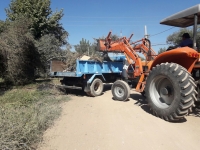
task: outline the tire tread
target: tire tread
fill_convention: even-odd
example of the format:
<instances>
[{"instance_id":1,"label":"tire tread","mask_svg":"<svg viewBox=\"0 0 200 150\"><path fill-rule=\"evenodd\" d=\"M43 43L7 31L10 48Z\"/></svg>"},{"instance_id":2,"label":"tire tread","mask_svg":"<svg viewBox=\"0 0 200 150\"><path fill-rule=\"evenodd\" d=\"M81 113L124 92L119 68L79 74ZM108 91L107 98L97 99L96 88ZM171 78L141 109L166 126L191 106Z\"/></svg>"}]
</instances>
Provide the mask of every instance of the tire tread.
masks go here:
<instances>
[{"instance_id":1,"label":"tire tread","mask_svg":"<svg viewBox=\"0 0 200 150\"><path fill-rule=\"evenodd\" d=\"M194 101L197 99L195 95L197 93L195 89L196 87L194 80L189 72L183 67L178 64L174 63L163 63L159 65L157 65L150 71L149 76L151 76L153 77L160 72L162 72L162 69L169 72L170 76L173 76L173 78L177 78L177 84L179 85L180 89L180 97L179 104L176 106L169 106L173 109L168 110L164 110L169 112L164 115L163 114L161 108L158 108L151 99L150 94L147 94L150 87L150 83L152 79L149 79L147 78L145 90L145 94L148 102L148 104L152 111L155 116L159 117L168 121L172 121L180 119L187 115L189 111L193 106L194 105Z\"/></svg>"}]
</instances>

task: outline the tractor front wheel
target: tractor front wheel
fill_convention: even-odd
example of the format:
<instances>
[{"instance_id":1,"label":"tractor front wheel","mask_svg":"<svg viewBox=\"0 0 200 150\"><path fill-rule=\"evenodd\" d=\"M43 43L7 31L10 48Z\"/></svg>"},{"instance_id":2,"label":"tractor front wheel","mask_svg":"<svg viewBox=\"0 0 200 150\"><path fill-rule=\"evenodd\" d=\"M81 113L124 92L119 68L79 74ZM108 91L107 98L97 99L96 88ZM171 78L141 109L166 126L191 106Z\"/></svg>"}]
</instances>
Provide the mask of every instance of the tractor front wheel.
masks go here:
<instances>
[{"instance_id":1,"label":"tractor front wheel","mask_svg":"<svg viewBox=\"0 0 200 150\"><path fill-rule=\"evenodd\" d=\"M124 81L120 80L116 80L118 81L114 82L111 88L112 94L115 100L117 100L124 101L128 99L130 95L130 88L128 84Z\"/></svg>"}]
</instances>

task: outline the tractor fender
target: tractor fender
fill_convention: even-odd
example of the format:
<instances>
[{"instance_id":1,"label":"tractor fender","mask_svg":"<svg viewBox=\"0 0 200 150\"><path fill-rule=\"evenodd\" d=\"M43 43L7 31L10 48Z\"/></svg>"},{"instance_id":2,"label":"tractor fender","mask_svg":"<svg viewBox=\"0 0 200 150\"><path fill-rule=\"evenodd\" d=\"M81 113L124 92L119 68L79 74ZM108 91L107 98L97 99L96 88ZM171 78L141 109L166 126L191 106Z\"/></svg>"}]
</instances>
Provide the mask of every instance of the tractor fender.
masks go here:
<instances>
[{"instance_id":1,"label":"tractor fender","mask_svg":"<svg viewBox=\"0 0 200 150\"><path fill-rule=\"evenodd\" d=\"M176 63L182 66L188 70L188 72L191 72L196 62L199 58L199 55L197 51L191 48L187 47L180 47L182 48L178 48L168 51L162 53L157 56L152 63L149 68L150 70L158 64L169 62L167 63Z\"/></svg>"},{"instance_id":2,"label":"tractor fender","mask_svg":"<svg viewBox=\"0 0 200 150\"><path fill-rule=\"evenodd\" d=\"M98 78L103 79L103 81L107 81L106 80L102 74L94 74L87 80L87 84L91 84L93 80L97 77L100 77Z\"/></svg>"}]
</instances>

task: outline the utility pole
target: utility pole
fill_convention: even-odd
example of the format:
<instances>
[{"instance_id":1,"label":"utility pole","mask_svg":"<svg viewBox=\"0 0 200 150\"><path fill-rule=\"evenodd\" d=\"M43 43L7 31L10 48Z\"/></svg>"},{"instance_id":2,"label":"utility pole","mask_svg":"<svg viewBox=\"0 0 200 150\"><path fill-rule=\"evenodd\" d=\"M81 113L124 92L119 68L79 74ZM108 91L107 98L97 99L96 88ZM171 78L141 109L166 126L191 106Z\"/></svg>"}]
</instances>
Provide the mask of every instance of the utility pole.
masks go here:
<instances>
[{"instance_id":1,"label":"utility pole","mask_svg":"<svg viewBox=\"0 0 200 150\"><path fill-rule=\"evenodd\" d=\"M148 39L147 28L146 24L144 27L145 31L145 38Z\"/></svg>"},{"instance_id":2,"label":"utility pole","mask_svg":"<svg viewBox=\"0 0 200 150\"><path fill-rule=\"evenodd\" d=\"M89 55L89 46L88 48L88 57Z\"/></svg>"}]
</instances>

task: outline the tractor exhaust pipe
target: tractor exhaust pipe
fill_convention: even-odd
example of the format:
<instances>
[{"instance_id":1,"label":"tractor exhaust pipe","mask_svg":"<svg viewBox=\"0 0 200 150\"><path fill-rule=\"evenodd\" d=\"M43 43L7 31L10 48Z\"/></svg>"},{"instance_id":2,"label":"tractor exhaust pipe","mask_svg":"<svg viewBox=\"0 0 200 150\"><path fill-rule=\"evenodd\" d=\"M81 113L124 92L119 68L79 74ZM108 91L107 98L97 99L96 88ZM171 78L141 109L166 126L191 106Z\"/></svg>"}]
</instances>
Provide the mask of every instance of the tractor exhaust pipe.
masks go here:
<instances>
[{"instance_id":1,"label":"tractor exhaust pipe","mask_svg":"<svg viewBox=\"0 0 200 150\"><path fill-rule=\"evenodd\" d=\"M148 49L149 49L147 54L148 56L148 61L152 60L153 58L152 59L151 48L151 41L149 39L145 39L147 42L148 40L149 45Z\"/></svg>"},{"instance_id":2,"label":"tractor exhaust pipe","mask_svg":"<svg viewBox=\"0 0 200 150\"><path fill-rule=\"evenodd\" d=\"M198 51L196 45L197 29L198 17L198 15L196 14L194 14L194 20L193 33L193 48Z\"/></svg>"}]
</instances>

